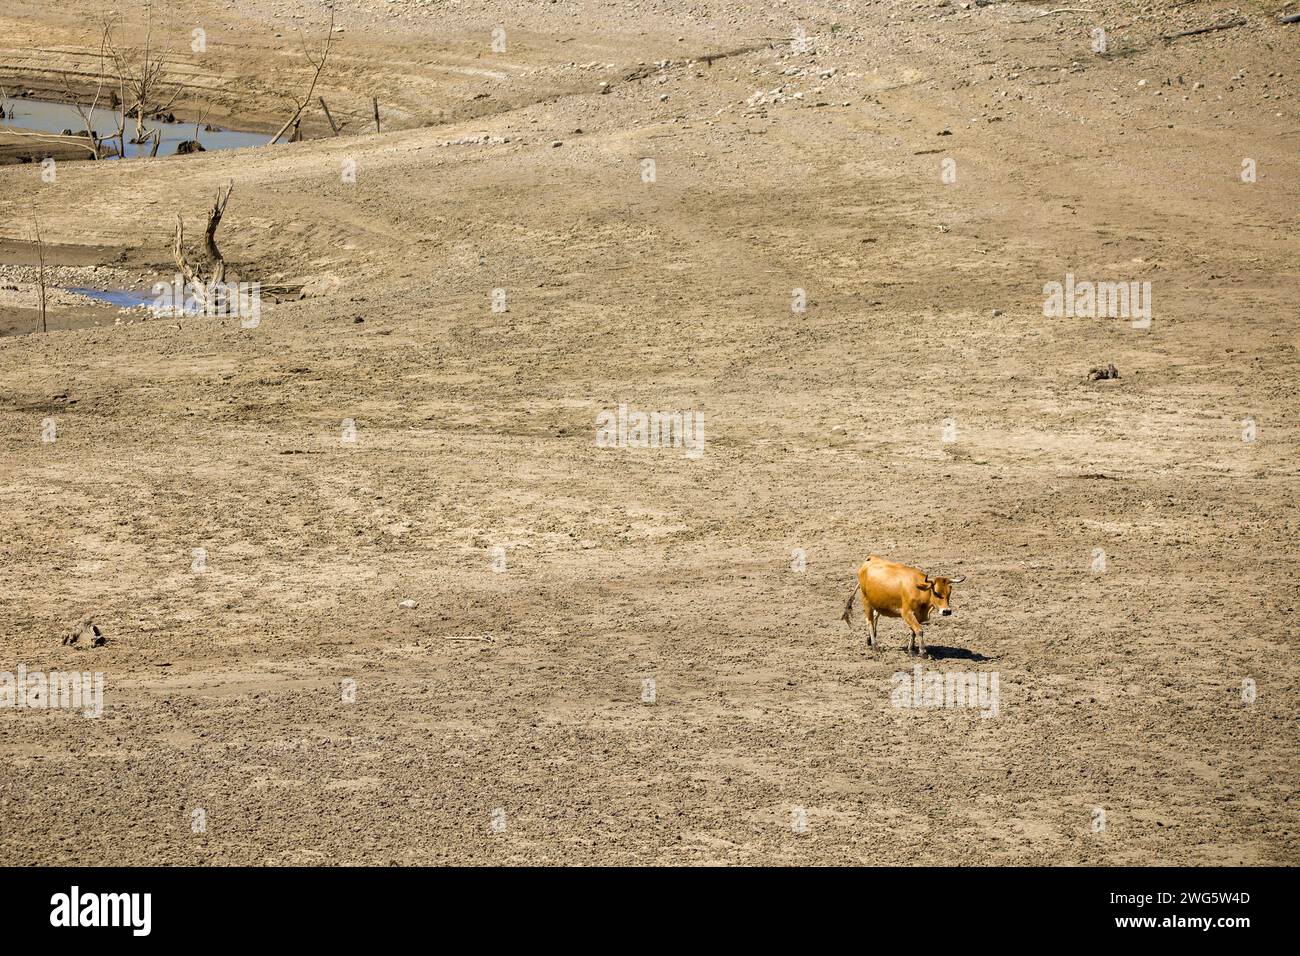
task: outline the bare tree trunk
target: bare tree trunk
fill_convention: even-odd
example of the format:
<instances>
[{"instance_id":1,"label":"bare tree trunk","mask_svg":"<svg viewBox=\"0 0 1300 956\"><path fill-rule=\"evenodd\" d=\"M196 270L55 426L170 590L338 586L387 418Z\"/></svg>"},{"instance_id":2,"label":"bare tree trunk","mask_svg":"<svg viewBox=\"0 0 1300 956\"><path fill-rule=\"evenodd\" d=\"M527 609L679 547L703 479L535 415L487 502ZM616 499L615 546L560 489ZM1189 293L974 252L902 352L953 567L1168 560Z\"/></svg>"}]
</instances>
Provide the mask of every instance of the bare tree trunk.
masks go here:
<instances>
[{"instance_id":1,"label":"bare tree trunk","mask_svg":"<svg viewBox=\"0 0 1300 956\"><path fill-rule=\"evenodd\" d=\"M215 236L233 189L233 180L224 191L219 189L214 203L208 214L204 243L204 248L207 259L207 275L205 279L185 256L183 245L183 217L177 212L173 252L177 266L187 284L192 287L205 303L224 281L226 272L226 263L215 241Z\"/></svg>"},{"instance_id":2,"label":"bare tree trunk","mask_svg":"<svg viewBox=\"0 0 1300 956\"><path fill-rule=\"evenodd\" d=\"M33 210L33 220L38 254L39 310L43 333L48 331L47 320L47 288L45 266L45 249L39 226L39 220Z\"/></svg>"}]
</instances>

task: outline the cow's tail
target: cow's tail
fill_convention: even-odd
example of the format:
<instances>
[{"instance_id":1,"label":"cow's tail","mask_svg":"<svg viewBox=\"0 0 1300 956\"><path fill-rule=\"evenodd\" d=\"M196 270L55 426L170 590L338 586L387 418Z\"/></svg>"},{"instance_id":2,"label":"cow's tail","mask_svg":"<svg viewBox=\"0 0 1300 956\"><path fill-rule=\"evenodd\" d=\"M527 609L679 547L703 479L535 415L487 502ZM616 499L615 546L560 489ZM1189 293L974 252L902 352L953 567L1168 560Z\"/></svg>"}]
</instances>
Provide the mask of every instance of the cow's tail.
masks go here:
<instances>
[{"instance_id":1,"label":"cow's tail","mask_svg":"<svg viewBox=\"0 0 1300 956\"><path fill-rule=\"evenodd\" d=\"M861 588L860 582L855 586L846 603L842 618L845 623L851 626L851 612L856 598Z\"/></svg>"}]
</instances>

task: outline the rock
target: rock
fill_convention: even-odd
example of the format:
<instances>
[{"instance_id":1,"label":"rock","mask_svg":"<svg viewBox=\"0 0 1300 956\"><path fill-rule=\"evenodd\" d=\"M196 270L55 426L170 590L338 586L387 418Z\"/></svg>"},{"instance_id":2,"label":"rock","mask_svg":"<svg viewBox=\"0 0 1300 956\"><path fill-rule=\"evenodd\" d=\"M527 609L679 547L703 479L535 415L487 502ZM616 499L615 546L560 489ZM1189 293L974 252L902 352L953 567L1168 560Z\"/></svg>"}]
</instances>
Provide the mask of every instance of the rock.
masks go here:
<instances>
[{"instance_id":1,"label":"rock","mask_svg":"<svg viewBox=\"0 0 1300 956\"><path fill-rule=\"evenodd\" d=\"M410 610L415 609L419 606L415 600L407 599L400 602L399 607Z\"/></svg>"},{"instance_id":2,"label":"rock","mask_svg":"<svg viewBox=\"0 0 1300 956\"><path fill-rule=\"evenodd\" d=\"M187 155L206 151L202 144L196 140L186 140L178 143L175 152L176 155Z\"/></svg>"},{"instance_id":3,"label":"rock","mask_svg":"<svg viewBox=\"0 0 1300 956\"><path fill-rule=\"evenodd\" d=\"M81 619L63 638L62 645L71 646L81 649L99 647L106 644L106 638L100 628L94 624L92 618L88 615Z\"/></svg>"}]
</instances>

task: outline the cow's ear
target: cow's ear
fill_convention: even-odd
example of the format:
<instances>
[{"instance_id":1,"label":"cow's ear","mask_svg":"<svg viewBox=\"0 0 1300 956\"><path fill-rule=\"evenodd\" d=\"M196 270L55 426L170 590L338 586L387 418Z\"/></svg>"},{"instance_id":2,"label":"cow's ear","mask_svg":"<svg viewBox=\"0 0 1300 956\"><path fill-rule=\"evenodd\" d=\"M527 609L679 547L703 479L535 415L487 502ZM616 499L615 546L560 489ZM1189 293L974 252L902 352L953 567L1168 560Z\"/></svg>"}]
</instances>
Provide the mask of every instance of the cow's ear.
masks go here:
<instances>
[{"instance_id":1,"label":"cow's ear","mask_svg":"<svg viewBox=\"0 0 1300 956\"><path fill-rule=\"evenodd\" d=\"M927 579L921 583L917 585L918 590L927 591L931 590L931 582Z\"/></svg>"}]
</instances>

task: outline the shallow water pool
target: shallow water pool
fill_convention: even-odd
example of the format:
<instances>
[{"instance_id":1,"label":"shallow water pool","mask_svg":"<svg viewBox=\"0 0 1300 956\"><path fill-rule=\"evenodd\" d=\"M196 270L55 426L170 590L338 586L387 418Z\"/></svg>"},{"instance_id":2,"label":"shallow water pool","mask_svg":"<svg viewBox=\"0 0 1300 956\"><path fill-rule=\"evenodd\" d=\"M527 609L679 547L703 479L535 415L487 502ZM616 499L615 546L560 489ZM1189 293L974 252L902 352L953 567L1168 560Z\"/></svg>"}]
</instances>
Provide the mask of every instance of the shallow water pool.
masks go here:
<instances>
[{"instance_id":1,"label":"shallow water pool","mask_svg":"<svg viewBox=\"0 0 1300 956\"><path fill-rule=\"evenodd\" d=\"M84 133L84 122L76 109L69 104L35 99L7 99L3 103L6 118L0 121L0 129L17 128L59 134L66 129ZM147 129L160 131L162 139L157 155L161 157L174 154L180 142L197 138L204 148L209 151L267 145L269 134L227 130L209 132L199 128L196 138L195 123L167 123L150 120L146 122ZM103 137L116 132L117 115L101 107L91 114L93 128ZM152 142L138 144L125 143L126 158L151 155ZM128 141L134 134L134 120L128 116L126 130ZM116 139L111 143L116 149Z\"/></svg>"}]
</instances>

